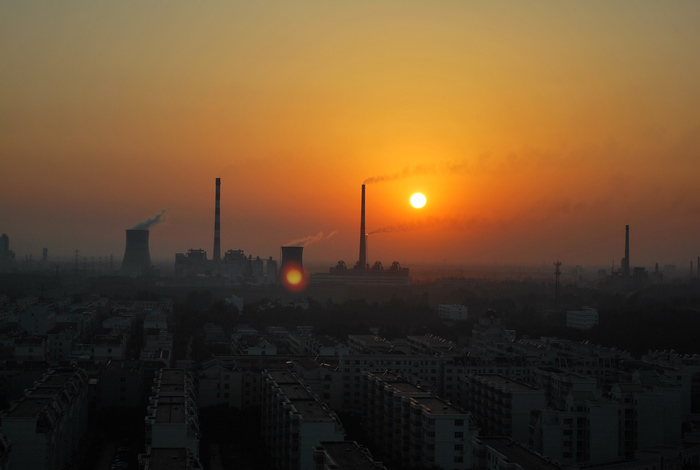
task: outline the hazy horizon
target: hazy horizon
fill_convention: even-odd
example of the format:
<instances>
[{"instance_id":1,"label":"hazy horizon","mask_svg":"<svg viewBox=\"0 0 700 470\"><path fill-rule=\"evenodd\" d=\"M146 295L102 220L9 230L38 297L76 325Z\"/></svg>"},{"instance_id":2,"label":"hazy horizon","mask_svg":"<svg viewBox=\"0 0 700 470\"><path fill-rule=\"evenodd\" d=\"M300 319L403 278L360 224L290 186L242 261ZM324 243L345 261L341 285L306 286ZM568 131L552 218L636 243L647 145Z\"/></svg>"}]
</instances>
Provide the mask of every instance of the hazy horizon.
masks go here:
<instances>
[{"instance_id":1,"label":"hazy horizon","mask_svg":"<svg viewBox=\"0 0 700 470\"><path fill-rule=\"evenodd\" d=\"M368 258L384 262L537 265L558 260L570 265L618 266L624 254L624 230L630 224L631 266L686 265L700 254L700 117L700 2L686 1L663 4L651 1L586 3L525 2L519 3L321 2L254 4L243 2L90 2L79 0L50 3L30 1L0 4L0 39L5 46L0 65L0 233L6 233L19 260L48 248L49 258L112 256L122 262L126 229L160 216L149 235L153 260L174 259L174 253L201 248L213 255L215 178L221 178L221 250L242 249L247 255L279 258L279 246L294 240L309 240L304 259L317 264L331 260L354 264L358 257L361 184L367 185ZM426 206L416 210L407 202L414 192L426 194Z\"/></svg>"}]
</instances>

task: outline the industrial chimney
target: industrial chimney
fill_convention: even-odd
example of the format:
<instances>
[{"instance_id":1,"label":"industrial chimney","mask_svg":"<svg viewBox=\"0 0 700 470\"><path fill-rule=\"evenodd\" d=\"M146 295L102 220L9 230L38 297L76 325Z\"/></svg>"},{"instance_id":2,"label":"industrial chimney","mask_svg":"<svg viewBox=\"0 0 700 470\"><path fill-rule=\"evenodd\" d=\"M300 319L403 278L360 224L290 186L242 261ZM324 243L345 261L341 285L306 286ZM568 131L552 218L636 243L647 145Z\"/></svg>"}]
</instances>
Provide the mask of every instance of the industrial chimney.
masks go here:
<instances>
[{"instance_id":1,"label":"industrial chimney","mask_svg":"<svg viewBox=\"0 0 700 470\"><path fill-rule=\"evenodd\" d=\"M151 260L149 250L149 230L129 229L126 232L126 247L124 256L120 271L122 275L135 277L146 273L151 268Z\"/></svg>"},{"instance_id":2,"label":"industrial chimney","mask_svg":"<svg viewBox=\"0 0 700 470\"><path fill-rule=\"evenodd\" d=\"M214 240L213 259L216 262L220 261L220 185L221 181L220 178L216 178L215 212Z\"/></svg>"},{"instance_id":3,"label":"industrial chimney","mask_svg":"<svg viewBox=\"0 0 700 470\"><path fill-rule=\"evenodd\" d=\"M625 248L625 256L623 260L622 270L625 276L629 276L630 274L629 248L629 225L626 225Z\"/></svg>"},{"instance_id":4,"label":"industrial chimney","mask_svg":"<svg viewBox=\"0 0 700 470\"><path fill-rule=\"evenodd\" d=\"M362 187L361 208L361 229L360 240L360 248L359 259L357 268L361 269L365 269L367 264L366 255L367 252L366 247L366 238L365 215L365 186L363 183Z\"/></svg>"}]
</instances>

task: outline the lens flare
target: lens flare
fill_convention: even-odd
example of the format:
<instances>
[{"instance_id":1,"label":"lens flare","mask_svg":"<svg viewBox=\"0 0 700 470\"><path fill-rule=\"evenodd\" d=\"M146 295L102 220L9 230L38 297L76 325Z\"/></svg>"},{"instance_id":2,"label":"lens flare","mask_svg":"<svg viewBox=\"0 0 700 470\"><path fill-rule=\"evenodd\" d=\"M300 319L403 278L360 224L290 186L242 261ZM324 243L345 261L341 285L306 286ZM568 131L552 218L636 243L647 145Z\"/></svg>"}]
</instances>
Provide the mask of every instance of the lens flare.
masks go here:
<instances>
[{"instance_id":1,"label":"lens flare","mask_svg":"<svg viewBox=\"0 0 700 470\"><path fill-rule=\"evenodd\" d=\"M302 274L299 270L293 269L295 270L289 270L286 274L286 278L288 283L292 285L296 285L300 283L302 279Z\"/></svg>"},{"instance_id":2,"label":"lens flare","mask_svg":"<svg viewBox=\"0 0 700 470\"><path fill-rule=\"evenodd\" d=\"M285 267L281 273L281 279L283 284L286 289L292 292L300 292L304 290L308 282L308 277L306 272L299 266L293 263L290 263Z\"/></svg>"},{"instance_id":3,"label":"lens flare","mask_svg":"<svg viewBox=\"0 0 700 470\"><path fill-rule=\"evenodd\" d=\"M423 194L419 193L416 193L411 196L410 201L411 205L416 208L422 208L426 203L426 198Z\"/></svg>"}]
</instances>

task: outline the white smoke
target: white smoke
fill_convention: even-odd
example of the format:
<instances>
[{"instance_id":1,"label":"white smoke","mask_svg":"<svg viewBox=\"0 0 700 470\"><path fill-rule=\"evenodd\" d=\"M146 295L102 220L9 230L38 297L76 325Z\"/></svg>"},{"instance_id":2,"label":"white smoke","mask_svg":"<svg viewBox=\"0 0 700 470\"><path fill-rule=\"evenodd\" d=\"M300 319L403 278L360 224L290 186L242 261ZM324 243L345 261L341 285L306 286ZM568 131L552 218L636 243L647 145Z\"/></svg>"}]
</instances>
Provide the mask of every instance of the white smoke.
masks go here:
<instances>
[{"instance_id":1,"label":"white smoke","mask_svg":"<svg viewBox=\"0 0 700 470\"><path fill-rule=\"evenodd\" d=\"M295 239L284 244L286 246L304 247L309 245L323 240L327 240L336 234L336 230L334 230L325 236L323 230L314 235L310 235L302 238Z\"/></svg>"},{"instance_id":2,"label":"white smoke","mask_svg":"<svg viewBox=\"0 0 700 470\"><path fill-rule=\"evenodd\" d=\"M148 230L152 226L161 222L164 221L164 215L166 211L163 209L160 213L144 221L138 223L130 229L133 230Z\"/></svg>"}]
</instances>

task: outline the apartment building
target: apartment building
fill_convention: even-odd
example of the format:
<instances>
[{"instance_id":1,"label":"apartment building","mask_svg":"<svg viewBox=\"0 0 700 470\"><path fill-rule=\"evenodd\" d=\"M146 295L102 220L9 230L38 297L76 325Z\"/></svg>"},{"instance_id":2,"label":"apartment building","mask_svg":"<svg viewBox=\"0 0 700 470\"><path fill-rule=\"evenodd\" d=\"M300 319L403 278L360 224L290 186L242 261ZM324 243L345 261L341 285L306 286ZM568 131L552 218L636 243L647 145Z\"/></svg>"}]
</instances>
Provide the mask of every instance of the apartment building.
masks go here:
<instances>
[{"instance_id":1,"label":"apartment building","mask_svg":"<svg viewBox=\"0 0 700 470\"><path fill-rule=\"evenodd\" d=\"M438 395L440 391L441 375L441 358L433 355L379 354L352 354L339 357L339 370L342 374L343 380L343 396L342 405L344 411L362 412L362 377L365 372L370 372L378 374L400 375L410 382L419 385L424 389L428 389L433 395Z\"/></svg>"},{"instance_id":2,"label":"apartment building","mask_svg":"<svg viewBox=\"0 0 700 470\"><path fill-rule=\"evenodd\" d=\"M566 323L567 327L587 330L597 325L599 321L599 317L598 310L590 307L584 307L580 310L572 311L567 311L566 316Z\"/></svg>"},{"instance_id":3,"label":"apartment building","mask_svg":"<svg viewBox=\"0 0 700 470\"><path fill-rule=\"evenodd\" d=\"M616 402L595 396L590 392L571 392L567 398L565 410L545 409L535 411L530 424L529 435L529 444L532 449L542 455L567 465L598 465L620 460L622 453L619 444L619 417L620 407Z\"/></svg>"},{"instance_id":4,"label":"apartment building","mask_svg":"<svg viewBox=\"0 0 700 470\"><path fill-rule=\"evenodd\" d=\"M380 462L376 462L369 451L360 445L355 441L347 441L329 442L323 441L314 447L314 465L313 470L386 470L386 467Z\"/></svg>"},{"instance_id":5,"label":"apartment building","mask_svg":"<svg viewBox=\"0 0 700 470\"><path fill-rule=\"evenodd\" d=\"M203 408L212 406L223 405L239 409L252 406L259 406L262 402L263 378L261 372L267 368L287 368L287 358L275 356L215 356L197 365L196 374L198 381L198 407Z\"/></svg>"},{"instance_id":6,"label":"apartment building","mask_svg":"<svg viewBox=\"0 0 700 470\"><path fill-rule=\"evenodd\" d=\"M199 446L200 432L197 412L195 387L192 377L183 369L162 369L156 372L145 419L146 429L146 447L157 448L188 448L195 456L199 457Z\"/></svg>"},{"instance_id":7,"label":"apartment building","mask_svg":"<svg viewBox=\"0 0 700 470\"><path fill-rule=\"evenodd\" d=\"M529 438L529 424L532 411L546 407L546 401L545 392L513 379L499 375L470 375L466 376L466 401L464 405L472 414L479 427L482 435L493 436L505 436L527 445Z\"/></svg>"},{"instance_id":8,"label":"apartment building","mask_svg":"<svg viewBox=\"0 0 700 470\"><path fill-rule=\"evenodd\" d=\"M381 451L381 459L396 468L423 467L437 466L445 469L472 469L471 438L478 433L476 425L469 414L432 395L428 391L409 383L402 377L365 373L363 377L364 390L363 399L363 425L368 436Z\"/></svg>"},{"instance_id":9,"label":"apartment building","mask_svg":"<svg viewBox=\"0 0 700 470\"><path fill-rule=\"evenodd\" d=\"M548 405L556 409L565 410L567 396L572 392L590 392L594 394L598 394L597 387L597 382L595 378L588 377L561 369L553 367L538 367L533 370L533 384L536 388L544 391L546 395Z\"/></svg>"},{"instance_id":10,"label":"apartment building","mask_svg":"<svg viewBox=\"0 0 700 470\"><path fill-rule=\"evenodd\" d=\"M139 464L143 470L202 470L203 468L200 461L192 452L189 448L149 448L147 453L139 455Z\"/></svg>"},{"instance_id":11,"label":"apartment building","mask_svg":"<svg viewBox=\"0 0 700 470\"><path fill-rule=\"evenodd\" d=\"M267 370L263 373L264 381L262 412L262 426L264 441L270 453L271 460L275 468L285 470L302 470L314 468L314 448L320 441L331 442L345 440L345 434L341 424L336 415L289 370Z\"/></svg>"},{"instance_id":12,"label":"apartment building","mask_svg":"<svg viewBox=\"0 0 700 470\"><path fill-rule=\"evenodd\" d=\"M20 400L12 403L9 409L2 412L2 431L11 447L11 458L12 468L28 470L57 470L68 466L87 429L88 407L88 376L80 369L51 369L28 390Z\"/></svg>"}]
</instances>

